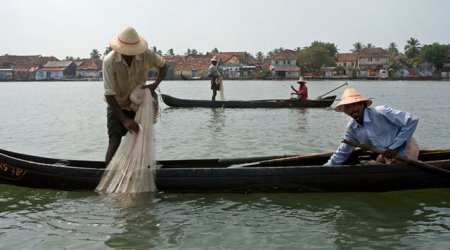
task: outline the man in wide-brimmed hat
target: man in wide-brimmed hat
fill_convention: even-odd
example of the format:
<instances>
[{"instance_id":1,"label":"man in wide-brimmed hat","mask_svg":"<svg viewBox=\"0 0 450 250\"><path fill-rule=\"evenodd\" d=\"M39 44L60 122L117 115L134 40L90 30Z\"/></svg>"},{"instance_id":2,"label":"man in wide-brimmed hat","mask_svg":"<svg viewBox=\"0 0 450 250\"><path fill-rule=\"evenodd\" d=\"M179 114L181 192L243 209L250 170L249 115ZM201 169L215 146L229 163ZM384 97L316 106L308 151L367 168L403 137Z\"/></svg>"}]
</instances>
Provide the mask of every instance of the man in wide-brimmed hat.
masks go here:
<instances>
[{"instance_id":1,"label":"man in wide-brimmed hat","mask_svg":"<svg viewBox=\"0 0 450 250\"><path fill-rule=\"evenodd\" d=\"M371 146L385 153L378 156L376 161L382 163L390 163L392 158L397 155L404 156L413 160L417 159L419 152L419 148L413 136L413 134L418 124L419 118L412 114L404 111L396 110L387 106L379 106L371 108L372 101L362 96L359 92L352 88L347 88L344 92L340 101L335 107L335 111L344 113L353 118L347 125L344 138L350 141ZM355 147L342 142L336 151L325 165L337 165L342 164L346 161L353 151Z\"/></svg>"},{"instance_id":2,"label":"man in wide-brimmed hat","mask_svg":"<svg viewBox=\"0 0 450 250\"><path fill-rule=\"evenodd\" d=\"M294 95L297 95L300 100L304 101L308 99L308 89L306 85L305 86L306 82L303 77L304 76L300 76L298 81L296 82L300 85L297 91L291 84L291 89L295 92L291 93Z\"/></svg>"},{"instance_id":3,"label":"man in wide-brimmed hat","mask_svg":"<svg viewBox=\"0 0 450 250\"><path fill-rule=\"evenodd\" d=\"M212 101L216 101L215 100L217 93L217 91L220 90L221 80L221 75L217 66L218 62L218 60L216 56L214 56L211 60L210 58L211 63L210 67L208 69L208 77L212 78L211 79L211 89L213 92L212 97Z\"/></svg>"},{"instance_id":4,"label":"man in wide-brimmed hat","mask_svg":"<svg viewBox=\"0 0 450 250\"><path fill-rule=\"evenodd\" d=\"M106 165L111 161L121 142L121 138L128 132L139 133L139 126L133 119L135 115L130 106L131 105L130 94L137 85L145 83L147 79L150 69L156 68L160 71L155 82L146 86L151 92L154 97L156 95L155 90L166 75L167 69L164 59L152 51L148 49L148 42L141 36L139 36L135 29L131 27L127 27L111 39L109 44L112 50L105 58L103 65L104 93L106 101L108 105L107 112L107 120L109 143L105 159Z\"/></svg>"}]
</instances>

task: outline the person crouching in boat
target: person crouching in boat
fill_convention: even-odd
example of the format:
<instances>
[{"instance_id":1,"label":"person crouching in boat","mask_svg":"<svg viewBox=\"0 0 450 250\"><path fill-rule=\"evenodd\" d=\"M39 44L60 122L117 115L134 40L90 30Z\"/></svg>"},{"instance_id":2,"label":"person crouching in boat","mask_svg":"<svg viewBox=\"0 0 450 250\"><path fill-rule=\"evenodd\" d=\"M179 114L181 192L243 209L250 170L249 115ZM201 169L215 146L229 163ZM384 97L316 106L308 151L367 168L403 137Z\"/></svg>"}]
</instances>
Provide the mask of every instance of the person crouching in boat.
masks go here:
<instances>
[{"instance_id":1,"label":"person crouching in boat","mask_svg":"<svg viewBox=\"0 0 450 250\"><path fill-rule=\"evenodd\" d=\"M213 93L212 96L212 101L216 101L215 100L217 93L218 89L220 92L221 76L217 66L218 62L218 61L215 56L210 60L211 62L211 64L209 68L208 69L208 77L212 78L211 79L211 89Z\"/></svg>"},{"instance_id":2,"label":"person crouching in boat","mask_svg":"<svg viewBox=\"0 0 450 250\"><path fill-rule=\"evenodd\" d=\"M290 94L292 95L297 95L300 100L304 101L308 99L308 89L306 85L305 86L306 82L302 76L301 76L297 82L297 83L301 85L299 87L297 91L291 84L291 88L294 92Z\"/></svg>"},{"instance_id":3,"label":"person crouching in boat","mask_svg":"<svg viewBox=\"0 0 450 250\"><path fill-rule=\"evenodd\" d=\"M344 92L340 101L336 106L335 111L344 113L353 118L347 125L345 132L344 138L351 141L372 146L384 152L383 154L378 156L376 160L378 163L388 164L392 162L392 158L397 155L406 157L413 160L417 160L419 153L419 147L413 135L419 121L418 117L408 112L396 110L386 105L369 108L373 101L363 97L357 90L348 87ZM342 142L336 151L324 166L339 165L344 163L355 149L355 147Z\"/></svg>"}]
</instances>

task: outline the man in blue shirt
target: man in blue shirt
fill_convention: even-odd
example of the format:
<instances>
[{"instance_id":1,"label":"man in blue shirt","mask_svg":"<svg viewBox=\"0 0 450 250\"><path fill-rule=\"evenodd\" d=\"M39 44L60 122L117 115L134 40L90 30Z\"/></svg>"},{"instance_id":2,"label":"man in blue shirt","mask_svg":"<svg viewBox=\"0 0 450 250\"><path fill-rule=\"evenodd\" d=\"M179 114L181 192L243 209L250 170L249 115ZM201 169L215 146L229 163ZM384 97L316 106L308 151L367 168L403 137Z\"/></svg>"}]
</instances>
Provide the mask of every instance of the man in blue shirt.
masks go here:
<instances>
[{"instance_id":1,"label":"man in blue shirt","mask_svg":"<svg viewBox=\"0 0 450 250\"><path fill-rule=\"evenodd\" d=\"M404 156L417 161L419 148L415 140L412 136L417 126L419 118L411 113L393 109L387 106L380 106L369 108L372 103L372 101L363 97L359 92L352 88L348 88L344 92L340 102L335 106L335 111L340 112L344 112L348 115L353 118L347 125L344 138L351 141L372 146L384 152L383 154L378 156L376 161L382 163L390 163L392 158L397 155ZM355 147L342 142L336 151L325 165L327 166L343 164L355 149Z\"/></svg>"}]
</instances>

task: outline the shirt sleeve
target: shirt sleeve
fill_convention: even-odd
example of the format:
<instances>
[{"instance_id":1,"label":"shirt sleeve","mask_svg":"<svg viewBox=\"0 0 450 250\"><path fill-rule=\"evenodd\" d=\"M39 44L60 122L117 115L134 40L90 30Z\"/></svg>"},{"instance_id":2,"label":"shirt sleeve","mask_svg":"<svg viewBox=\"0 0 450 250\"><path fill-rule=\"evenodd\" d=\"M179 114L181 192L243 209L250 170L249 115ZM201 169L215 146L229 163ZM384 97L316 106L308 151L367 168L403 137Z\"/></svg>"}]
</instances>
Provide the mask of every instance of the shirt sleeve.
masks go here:
<instances>
[{"instance_id":1,"label":"shirt sleeve","mask_svg":"<svg viewBox=\"0 0 450 250\"><path fill-rule=\"evenodd\" d=\"M349 157L352 153L354 151L355 147L345 143L341 143L337 149L333 154L328 161L324 166L328 166L339 165L343 164ZM346 132L345 133L344 138L351 141L358 142L356 139L355 134L351 128L351 121L347 126Z\"/></svg>"},{"instance_id":2,"label":"shirt sleeve","mask_svg":"<svg viewBox=\"0 0 450 250\"><path fill-rule=\"evenodd\" d=\"M416 116L408 112L397 110L387 106L381 106L377 107L382 115L391 122L401 128L395 137L394 142L388 147L391 149L395 149L401 146L411 138L418 124L419 118Z\"/></svg>"},{"instance_id":3,"label":"shirt sleeve","mask_svg":"<svg viewBox=\"0 0 450 250\"><path fill-rule=\"evenodd\" d=\"M112 66L110 62L109 64L109 60L106 59L103 63L103 71L104 91L104 95L116 95L115 88L116 84L114 76L114 71Z\"/></svg>"},{"instance_id":4,"label":"shirt sleeve","mask_svg":"<svg viewBox=\"0 0 450 250\"><path fill-rule=\"evenodd\" d=\"M148 58L147 63L149 68L153 68L154 67L159 69L163 67L165 63L165 62L164 58L160 56L152 51L148 50L147 53Z\"/></svg>"}]
</instances>

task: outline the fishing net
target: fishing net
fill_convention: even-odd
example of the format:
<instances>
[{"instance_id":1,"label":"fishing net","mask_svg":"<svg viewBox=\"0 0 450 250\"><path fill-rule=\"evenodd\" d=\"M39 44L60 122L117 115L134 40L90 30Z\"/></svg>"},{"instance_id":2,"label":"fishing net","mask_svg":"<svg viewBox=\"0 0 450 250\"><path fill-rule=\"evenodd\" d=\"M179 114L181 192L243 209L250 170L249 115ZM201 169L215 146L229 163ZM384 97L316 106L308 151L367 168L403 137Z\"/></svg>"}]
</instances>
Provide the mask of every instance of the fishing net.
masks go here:
<instances>
[{"instance_id":1,"label":"fishing net","mask_svg":"<svg viewBox=\"0 0 450 250\"><path fill-rule=\"evenodd\" d=\"M143 85L138 85L133 91L130 96L132 103L132 109L137 109L136 115L134 120L139 124L140 129L138 134L128 133L123 137L120 145L113 158L107 167L105 172L99 184L96 189L97 192L106 193L139 193L156 191L156 187L154 181L154 175L156 167L154 149L154 137L153 133L154 113L154 107L153 102L155 101L147 88L142 88Z\"/></svg>"},{"instance_id":2,"label":"fishing net","mask_svg":"<svg viewBox=\"0 0 450 250\"><path fill-rule=\"evenodd\" d=\"M225 101L224 91L223 84L223 79L221 75L217 78L216 79L216 84L220 85L219 86L219 89L221 101Z\"/></svg>"}]
</instances>

